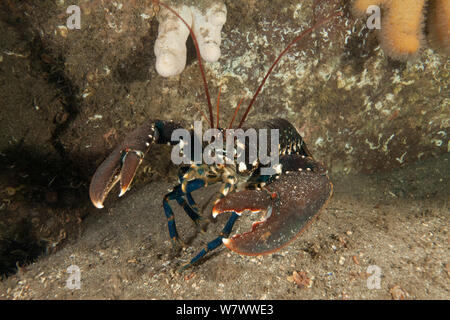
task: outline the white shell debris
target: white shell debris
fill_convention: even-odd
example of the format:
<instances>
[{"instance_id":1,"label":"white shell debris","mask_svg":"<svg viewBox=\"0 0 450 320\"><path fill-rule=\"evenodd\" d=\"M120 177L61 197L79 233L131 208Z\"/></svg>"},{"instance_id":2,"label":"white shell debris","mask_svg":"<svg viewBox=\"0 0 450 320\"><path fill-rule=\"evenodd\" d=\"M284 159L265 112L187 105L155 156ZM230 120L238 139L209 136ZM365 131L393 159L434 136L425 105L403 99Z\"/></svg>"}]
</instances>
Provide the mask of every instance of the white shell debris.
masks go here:
<instances>
[{"instance_id":1,"label":"white shell debris","mask_svg":"<svg viewBox=\"0 0 450 320\"><path fill-rule=\"evenodd\" d=\"M182 21L167 9L162 6L158 16L159 24L158 37L155 43L154 49L156 57L156 70L161 76L166 77L174 76L179 74L184 70L186 62L186 41L189 35L189 31ZM224 3L218 0L212 3L206 10L202 10L194 6L181 5L172 7L186 22L192 28L198 43L201 57L208 62L214 62L218 60L221 54L220 50L221 38L221 30L226 20L227 9Z\"/></svg>"}]
</instances>

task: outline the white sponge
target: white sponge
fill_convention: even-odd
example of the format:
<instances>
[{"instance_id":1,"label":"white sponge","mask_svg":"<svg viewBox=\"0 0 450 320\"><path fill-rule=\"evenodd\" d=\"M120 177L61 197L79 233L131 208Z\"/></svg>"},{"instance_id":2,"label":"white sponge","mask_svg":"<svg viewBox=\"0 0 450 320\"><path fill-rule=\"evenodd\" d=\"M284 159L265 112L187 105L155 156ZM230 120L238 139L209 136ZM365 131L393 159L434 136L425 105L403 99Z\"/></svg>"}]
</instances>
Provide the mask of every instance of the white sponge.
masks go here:
<instances>
[{"instance_id":1,"label":"white sponge","mask_svg":"<svg viewBox=\"0 0 450 320\"><path fill-rule=\"evenodd\" d=\"M220 49L221 39L221 30L226 21L226 16L227 12L226 7L222 2L215 2L206 10L204 16L198 8L192 8L193 18L193 30L198 42L200 53L203 59L209 62L216 62L220 57L221 53Z\"/></svg>"},{"instance_id":2,"label":"white sponge","mask_svg":"<svg viewBox=\"0 0 450 320\"><path fill-rule=\"evenodd\" d=\"M189 30L181 20L166 8L161 7L158 18L159 24L158 35L154 49L156 57L156 70L161 76L168 77L180 74L184 70L186 62L186 41L189 35ZM226 20L226 7L222 1L214 1L206 8L200 9L194 6L181 5L172 7L186 22L193 30L198 42L200 53L203 59L209 62L214 62L218 60L221 54L220 50L221 38L221 30Z\"/></svg>"},{"instance_id":3,"label":"white sponge","mask_svg":"<svg viewBox=\"0 0 450 320\"><path fill-rule=\"evenodd\" d=\"M180 73L184 70L186 62L186 47L185 43L189 35L189 30L180 19L171 12L162 6L158 18L159 23L158 36L157 40L155 41L154 50L156 57L156 69L159 74L165 77L176 75ZM185 5L173 8L188 24L192 25L192 18L191 9Z\"/></svg>"}]
</instances>

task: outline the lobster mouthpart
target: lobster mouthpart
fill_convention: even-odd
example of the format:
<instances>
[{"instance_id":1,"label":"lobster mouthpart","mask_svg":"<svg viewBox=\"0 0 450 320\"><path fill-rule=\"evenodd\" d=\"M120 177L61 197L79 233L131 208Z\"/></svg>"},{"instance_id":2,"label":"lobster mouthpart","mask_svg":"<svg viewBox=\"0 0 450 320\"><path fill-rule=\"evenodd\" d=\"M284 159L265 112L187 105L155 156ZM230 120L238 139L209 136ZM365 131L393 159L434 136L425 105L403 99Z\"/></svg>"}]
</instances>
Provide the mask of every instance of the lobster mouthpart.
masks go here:
<instances>
[{"instance_id":1,"label":"lobster mouthpart","mask_svg":"<svg viewBox=\"0 0 450 320\"><path fill-rule=\"evenodd\" d=\"M216 204L212 213L216 215L225 212L235 212L239 214L247 210L254 212L267 211L264 221L253 223L252 231L223 239L223 244L231 250L243 255L254 255L267 254L278 250L291 242L306 229L318 214L332 194L332 184L326 174L326 170L311 158L298 155L291 155L284 158L281 162L283 166L283 173L273 182L267 185L266 190L247 190L228 195Z\"/></svg>"},{"instance_id":2,"label":"lobster mouthpart","mask_svg":"<svg viewBox=\"0 0 450 320\"><path fill-rule=\"evenodd\" d=\"M149 150L151 146L158 138L158 133L155 129L154 124L148 123L141 126L126 136L123 142L117 147L111 153L102 163L98 168L92 178L89 191L90 197L93 204L98 208L103 208L103 203L109 193L116 183L120 181L120 192L119 196L121 196L129 189L138 167L141 163L144 156Z\"/></svg>"}]
</instances>

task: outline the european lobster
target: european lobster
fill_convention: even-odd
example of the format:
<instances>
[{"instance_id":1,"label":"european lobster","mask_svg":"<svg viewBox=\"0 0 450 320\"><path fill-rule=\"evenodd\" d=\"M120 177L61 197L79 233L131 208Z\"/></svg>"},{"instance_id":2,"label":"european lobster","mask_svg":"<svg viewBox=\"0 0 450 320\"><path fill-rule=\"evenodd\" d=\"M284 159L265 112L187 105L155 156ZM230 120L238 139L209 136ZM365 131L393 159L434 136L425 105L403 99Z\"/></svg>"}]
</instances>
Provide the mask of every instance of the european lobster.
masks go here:
<instances>
[{"instance_id":1,"label":"european lobster","mask_svg":"<svg viewBox=\"0 0 450 320\"><path fill-rule=\"evenodd\" d=\"M173 213L169 201L175 200L198 227L202 219L191 192L219 181L222 185L212 211L213 218L222 213L231 213L229 218L221 233L186 264L183 269L197 262L209 252L223 244L231 250L244 255L257 255L271 253L287 245L306 229L331 197L333 188L325 167L313 158L302 138L293 125L282 119L275 119L254 125L243 126L251 107L273 69L285 53L299 40L341 13L336 12L294 38L273 63L252 98L237 128L252 128L259 132L263 129L279 129L279 142L278 149L279 163L272 175L261 175L264 165L258 160L250 162L248 156L242 163L210 164L193 163L182 166L179 171L179 183L163 198L163 207L168 223L169 234L173 244L183 244L178 234ZM153 144L180 144L193 150L196 134L191 134L191 140L172 141L171 137L175 130L183 128L183 124L170 121L156 120L145 123L130 133L125 138L100 165L93 176L89 189L91 201L98 208L102 208L104 200L116 183L120 181L120 197L128 190L138 167ZM229 237L234 224L241 214L247 212L265 212L264 220L254 223L250 232ZM209 125L214 128L212 105L195 35L191 28L178 13L164 3L159 3L181 19L188 29L195 46L209 110ZM241 103L241 99L229 127L231 128ZM217 117L217 130L224 133L225 129L219 127ZM232 158L236 159L236 152Z\"/></svg>"}]
</instances>

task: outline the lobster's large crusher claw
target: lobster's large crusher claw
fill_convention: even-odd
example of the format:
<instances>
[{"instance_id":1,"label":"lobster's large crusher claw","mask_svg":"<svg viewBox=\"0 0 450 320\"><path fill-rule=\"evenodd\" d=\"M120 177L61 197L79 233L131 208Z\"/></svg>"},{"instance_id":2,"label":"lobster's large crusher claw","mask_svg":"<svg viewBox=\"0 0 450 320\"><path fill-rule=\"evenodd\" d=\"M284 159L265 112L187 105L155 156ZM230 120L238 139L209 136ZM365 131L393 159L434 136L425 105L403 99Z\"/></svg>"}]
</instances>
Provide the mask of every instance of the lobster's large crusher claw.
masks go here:
<instances>
[{"instance_id":1,"label":"lobster's large crusher claw","mask_svg":"<svg viewBox=\"0 0 450 320\"><path fill-rule=\"evenodd\" d=\"M277 179L260 190L246 190L231 194L220 200L213 208L213 215L226 212L233 212L240 214L250 211L254 213L259 212L265 213L265 218L261 221L253 223L252 230L245 233L222 239L224 245L231 250L244 255L257 255L271 253L287 245L303 232L318 215L332 194L333 187L326 173L326 169L322 165L311 158L299 155L289 155L281 158L282 172Z\"/></svg>"}]
</instances>

